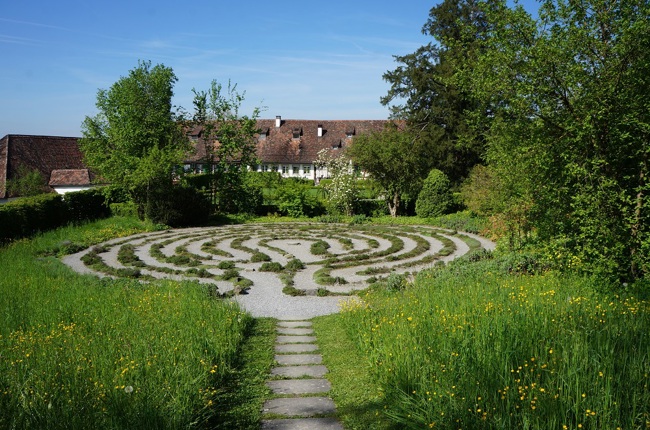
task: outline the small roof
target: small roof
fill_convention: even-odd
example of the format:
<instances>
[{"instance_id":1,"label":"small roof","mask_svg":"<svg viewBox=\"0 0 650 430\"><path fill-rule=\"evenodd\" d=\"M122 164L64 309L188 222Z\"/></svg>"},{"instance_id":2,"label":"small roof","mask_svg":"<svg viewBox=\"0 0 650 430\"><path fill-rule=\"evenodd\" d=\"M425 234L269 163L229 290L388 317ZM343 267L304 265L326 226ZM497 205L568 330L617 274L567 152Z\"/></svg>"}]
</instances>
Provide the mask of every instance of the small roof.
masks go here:
<instances>
[{"instance_id":1,"label":"small roof","mask_svg":"<svg viewBox=\"0 0 650 430\"><path fill-rule=\"evenodd\" d=\"M91 184L89 170L87 169L63 169L59 170L52 170L50 178L49 185L53 187L58 186L90 186Z\"/></svg>"}]
</instances>

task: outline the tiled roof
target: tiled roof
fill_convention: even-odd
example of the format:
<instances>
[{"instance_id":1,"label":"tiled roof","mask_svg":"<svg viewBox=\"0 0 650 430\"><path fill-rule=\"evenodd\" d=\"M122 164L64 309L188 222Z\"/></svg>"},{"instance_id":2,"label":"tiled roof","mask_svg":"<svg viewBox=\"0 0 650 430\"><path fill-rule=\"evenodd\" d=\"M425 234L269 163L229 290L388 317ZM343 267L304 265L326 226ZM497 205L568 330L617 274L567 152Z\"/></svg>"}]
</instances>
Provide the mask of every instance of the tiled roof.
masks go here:
<instances>
[{"instance_id":1,"label":"tiled roof","mask_svg":"<svg viewBox=\"0 0 650 430\"><path fill-rule=\"evenodd\" d=\"M60 186L88 186L91 184L89 170L87 169L64 169L60 170L53 170L50 177L49 184L51 187Z\"/></svg>"},{"instance_id":2,"label":"tiled roof","mask_svg":"<svg viewBox=\"0 0 650 430\"><path fill-rule=\"evenodd\" d=\"M78 138L72 137L41 136L25 135L7 135L0 140L0 198L6 197L5 186L8 179L14 178L20 165L32 170L38 170L45 178L49 178L52 170L71 169L86 169L83 160L83 156L78 146Z\"/></svg>"},{"instance_id":3,"label":"tiled roof","mask_svg":"<svg viewBox=\"0 0 650 430\"><path fill-rule=\"evenodd\" d=\"M256 124L261 133L256 137L257 155L262 163L295 164L312 164L322 149L328 149L335 153L351 144L355 136L365 133L382 130L389 120L331 120L327 121L311 120L280 120L280 127L276 127L276 119L259 119ZM83 162L83 156L78 145L78 138L70 137L15 135L9 134L0 139L0 198L6 198L6 180L14 178L20 164L31 170L38 170L46 178L50 178L53 171L80 170L88 169ZM199 162L205 159L205 148L199 144L196 153L188 157L187 162ZM84 179L76 173L67 177L71 181ZM201 129L195 127L189 135L199 136ZM87 171L90 183L95 180L93 173ZM56 183L69 180L52 176ZM322 130L319 137L319 126Z\"/></svg>"},{"instance_id":4,"label":"tiled roof","mask_svg":"<svg viewBox=\"0 0 650 430\"><path fill-rule=\"evenodd\" d=\"M295 164L311 164L316 160L319 152L323 149L337 151L351 144L355 136L364 133L382 130L389 121L383 120L332 120L328 121L308 120L281 120L281 127L276 127L276 119L259 119L256 126L262 132L257 137L257 156L262 163ZM187 162L197 162L205 160L205 145L197 144L195 153L188 158ZM201 130L196 128L189 135L197 137ZM319 136L319 125L321 129L321 136Z\"/></svg>"}]
</instances>

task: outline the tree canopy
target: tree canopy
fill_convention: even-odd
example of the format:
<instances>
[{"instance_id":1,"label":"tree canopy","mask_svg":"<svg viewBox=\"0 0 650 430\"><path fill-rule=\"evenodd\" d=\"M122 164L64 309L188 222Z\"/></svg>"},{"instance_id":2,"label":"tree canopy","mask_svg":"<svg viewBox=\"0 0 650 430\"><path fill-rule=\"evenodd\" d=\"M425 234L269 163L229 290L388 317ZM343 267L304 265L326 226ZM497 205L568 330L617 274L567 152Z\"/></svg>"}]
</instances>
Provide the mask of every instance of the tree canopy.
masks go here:
<instances>
[{"instance_id":1,"label":"tree canopy","mask_svg":"<svg viewBox=\"0 0 650 430\"><path fill-rule=\"evenodd\" d=\"M171 68L161 65L151 66L151 62L139 62L138 66L130 71L126 77L122 77L108 90L102 89L98 91L96 105L100 113L93 117L86 117L82 125L82 138L79 143L87 164L94 169L106 180L127 189L139 207L141 215L151 193L161 188L171 186L173 168L180 163L190 148L189 141L185 136L180 115L174 111L172 103L173 87L177 79Z\"/></svg>"},{"instance_id":2,"label":"tree canopy","mask_svg":"<svg viewBox=\"0 0 650 430\"><path fill-rule=\"evenodd\" d=\"M458 65L472 63L480 49L480 40L487 27L486 17L475 0L446 0L430 10L429 18L421 31L435 40L410 54L394 57L400 65L393 70L385 73L383 77L391 86L386 96L381 99L382 104L390 106L393 117L406 120L414 139L419 141L429 163L429 169L436 168L444 172L454 184L459 184L467 175L472 166L480 162L484 153L484 145L480 135L472 132L467 123L467 113L475 110L477 106L470 94L456 84L453 78ZM472 32L466 30L471 27Z\"/></svg>"},{"instance_id":3,"label":"tree canopy","mask_svg":"<svg viewBox=\"0 0 650 430\"><path fill-rule=\"evenodd\" d=\"M256 146L257 122L261 108L255 108L250 116L240 114L240 108L246 94L237 91L236 85L230 83L225 87L216 81L212 81L210 88L206 91L193 90L195 111L192 125L201 130L199 145L203 146L210 188L214 204L223 212L247 212L250 208L250 202L258 197L248 186L244 176L249 167L257 164Z\"/></svg>"},{"instance_id":4,"label":"tree canopy","mask_svg":"<svg viewBox=\"0 0 650 430\"><path fill-rule=\"evenodd\" d=\"M396 216L402 201L405 195L415 198L422 180L428 174L428 166L427 149L420 139L416 139L407 131L399 128L394 124L389 124L384 130L356 136L354 143L347 150L354 163L371 176L384 191L391 216Z\"/></svg>"},{"instance_id":5,"label":"tree canopy","mask_svg":"<svg viewBox=\"0 0 650 430\"><path fill-rule=\"evenodd\" d=\"M456 79L462 89L473 96L489 115L474 115L476 130L484 130L488 145L488 161L504 187L521 203L528 202L527 218L535 228L539 238L559 248L558 254L569 254L573 262L589 270L624 279L638 278L650 272L650 226L648 222L648 158L650 151L650 17L650 4L645 0L543 0L537 21L520 7L510 8L505 1L486 1L477 2L490 24L481 41L481 48L477 60L456 69ZM475 34L475 29L465 28L469 34Z\"/></svg>"}]
</instances>

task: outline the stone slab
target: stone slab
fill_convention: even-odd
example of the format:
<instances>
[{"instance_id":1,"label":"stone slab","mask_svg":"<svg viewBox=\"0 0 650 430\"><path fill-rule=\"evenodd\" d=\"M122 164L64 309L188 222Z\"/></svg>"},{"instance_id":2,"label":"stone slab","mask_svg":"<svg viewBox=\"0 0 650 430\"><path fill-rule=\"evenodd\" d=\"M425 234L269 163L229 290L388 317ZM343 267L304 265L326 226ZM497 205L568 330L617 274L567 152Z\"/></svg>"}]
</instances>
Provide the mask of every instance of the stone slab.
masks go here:
<instances>
[{"instance_id":1,"label":"stone slab","mask_svg":"<svg viewBox=\"0 0 650 430\"><path fill-rule=\"evenodd\" d=\"M286 335L312 335L314 331L313 330L312 328L296 328L278 327L277 330L278 333Z\"/></svg>"},{"instance_id":2,"label":"stone slab","mask_svg":"<svg viewBox=\"0 0 650 430\"><path fill-rule=\"evenodd\" d=\"M289 354L287 355L275 355L274 358L276 362L280 365L299 365L322 364L322 356L319 354Z\"/></svg>"},{"instance_id":3,"label":"stone slab","mask_svg":"<svg viewBox=\"0 0 650 430\"><path fill-rule=\"evenodd\" d=\"M313 322L309 321L278 321L277 325L280 327L298 328L301 327L311 327Z\"/></svg>"},{"instance_id":4,"label":"stone slab","mask_svg":"<svg viewBox=\"0 0 650 430\"><path fill-rule=\"evenodd\" d=\"M318 350L318 346L315 344L282 344L274 346L277 353L299 353L312 352Z\"/></svg>"},{"instance_id":5,"label":"stone slab","mask_svg":"<svg viewBox=\"0 0 650 430\"><path fill-rule=\"evenodd\" d=\"M291 380L281 380L269 381L265 384L272 390L274 394L283 395L293 395L312 394L325 393L331 391L331 385L329 381L325 379L295 379Z\"/></svg>"},{"instance_id":6,"label":"stone slab","mask_svg":"<svg viewBox=\"0 0 650 430\"><path fill-rule=\"evenodd\" d=\"M274 367L271 371L271 376L277 376L291 378L300 378L305 377L322 378L328 371L325 365L298 365L296 366L292 366Z\"/></svg>"},{"instance_id":7,"label":"stone slab","mask_svg":"<svg viewBox=\"0 0 650 430\"><path fill-rule=\"evenodd\" d=\"M316 336L299 336L283 335L279 335L276 339L276 343L280 344L293 343L312 343L316 342Z\"/></svg>"},{"instance_id":8,"label":"stone slab","mask_svg":"<svg viewBox=\"0 0 650 430\"><path fill-rule=\"evenodd\" d=\"M261 429L264 430L344 430L344 428L338 420L334 418L301 418L297 419L286 419L268 420L262 421Z\"/></svg>"},{"instance_id":9,"label":"stone slab","mask_svg":"<svg viewBox=\"0 0 650 430\"><path fill-rule=\"evenodd\" d=\"M263 407L263 413L275 414L287 416L293 416L308 417L316 415L326 415L335 413L335 406L333 400L327 397L290 397L288 398L277 398L266 401Z\"/></svg>"}]
</instances>

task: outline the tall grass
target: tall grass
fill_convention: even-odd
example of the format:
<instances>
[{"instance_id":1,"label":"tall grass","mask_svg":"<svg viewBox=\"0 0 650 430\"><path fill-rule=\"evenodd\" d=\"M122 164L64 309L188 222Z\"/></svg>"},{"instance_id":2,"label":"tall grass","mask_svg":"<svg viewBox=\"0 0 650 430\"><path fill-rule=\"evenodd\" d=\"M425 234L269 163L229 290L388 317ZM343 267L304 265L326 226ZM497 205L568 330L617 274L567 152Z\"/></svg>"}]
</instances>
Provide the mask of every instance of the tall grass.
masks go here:
<instances>
[{"instance_id":1,"label":"tall grass","mask_svg":"<svg viewBox=\"0 0 650 430\"><path fill-rule=\"evenodd\" d=\"M234 304L215 300L199 283L162 281L142 285L133 280L100 279L76 274L52 256L71 244L87 245L150 228L133 220L112 218L79 228L61 229L30 241L20 241L0 250L0 407L0 428L17 429L36 428L59 429L115 428L146 429L204 428L218 419L220 386L233 367L250 318Z\"/></svg>"},{"instance_id":2,"label":"tall grass","mask_svg":"<svg viewBox=\"0 0 650 430\"><path fill-rule=\"evenodd\" d=\"M637 429L650 427L650 305L634 298L599 294L587 278L553 274L519 277L493 272L494 264L483 261L419 274L414 285L401 292L375 290L358 302L348 305L342 314L350 335L367 359L367 363L386 397L387 414L404 428L481 429L519 428L524 429Z\"/></svg>"}]
</instances>

